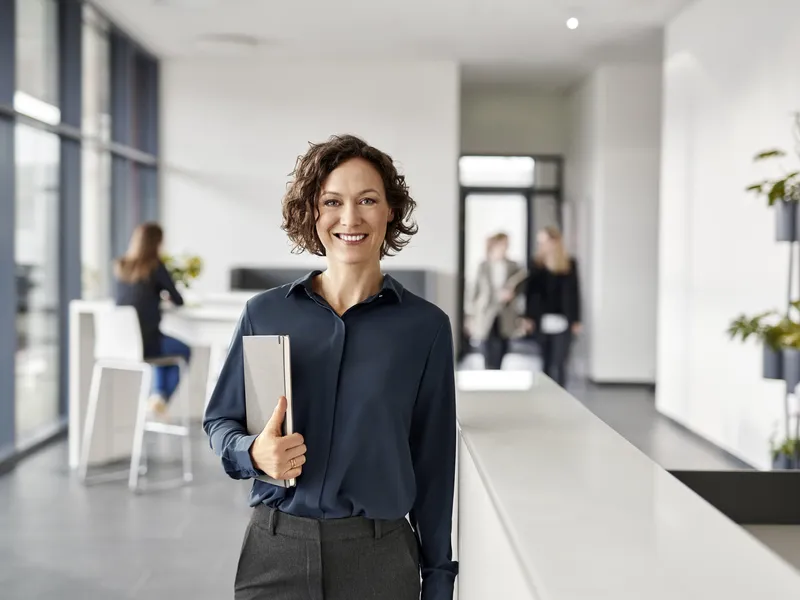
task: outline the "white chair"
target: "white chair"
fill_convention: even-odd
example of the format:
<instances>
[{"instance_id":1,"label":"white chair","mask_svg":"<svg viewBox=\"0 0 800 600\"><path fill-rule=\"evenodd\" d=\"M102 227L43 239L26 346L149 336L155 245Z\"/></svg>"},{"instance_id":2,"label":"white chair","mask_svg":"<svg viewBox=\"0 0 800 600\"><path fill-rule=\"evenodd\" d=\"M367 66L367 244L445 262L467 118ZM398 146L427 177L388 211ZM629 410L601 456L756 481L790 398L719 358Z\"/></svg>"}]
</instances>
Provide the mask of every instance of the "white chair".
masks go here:
<instances>
[{"instance_id":1,"label":"white chair","mask_svg":"<svg viewBox=\"0 0 800 600\"><path fill-rule=\"evenodd\" d=\"M148 400L151 394L152 370L154 366L178 366L181 380L185 382L187 364L183 357L173 356L154 358L145 358L137 312L133 307L110 306L95 312L95 362L91 380L78 470L80 479L83 483L127 478L130 490L136 493L146 487L170 487L192 482L190 411L187 385L181 385L179 397L171 400L171 407L180 409L180 425L148 419ZM117 370L139 372L141 376L131 454L130 467L123 472L89 474L89 465L99 402L114 402L112 397L101 397L101 381L105 370ZM144 437L146 432L152 432L182 437L182 477L144 486L139 477L147 471L144 453Z\"/></svg>"}]
</instances>

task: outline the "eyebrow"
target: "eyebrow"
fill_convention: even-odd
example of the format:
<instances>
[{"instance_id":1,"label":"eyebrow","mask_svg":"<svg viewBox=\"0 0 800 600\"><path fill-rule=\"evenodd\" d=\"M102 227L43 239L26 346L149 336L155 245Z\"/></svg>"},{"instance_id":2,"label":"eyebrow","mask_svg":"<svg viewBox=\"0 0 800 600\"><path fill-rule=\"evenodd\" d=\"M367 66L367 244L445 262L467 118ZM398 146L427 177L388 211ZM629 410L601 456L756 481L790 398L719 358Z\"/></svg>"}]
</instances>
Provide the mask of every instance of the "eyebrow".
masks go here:
<instances>
[{"instance_id":1,"label":"eyebrow","mask_svg":"<svg viewBox=\"0 0 800 600\"><path fill-rule=\"evenodd\" d=\"M356 195L362 195L370 192L380 196L380 192L372 188L368 188L361 191ZM343 195L339 193L331 191L323 191L321 195L331 195L340 197Z\"/></svg>"}]
</instances>

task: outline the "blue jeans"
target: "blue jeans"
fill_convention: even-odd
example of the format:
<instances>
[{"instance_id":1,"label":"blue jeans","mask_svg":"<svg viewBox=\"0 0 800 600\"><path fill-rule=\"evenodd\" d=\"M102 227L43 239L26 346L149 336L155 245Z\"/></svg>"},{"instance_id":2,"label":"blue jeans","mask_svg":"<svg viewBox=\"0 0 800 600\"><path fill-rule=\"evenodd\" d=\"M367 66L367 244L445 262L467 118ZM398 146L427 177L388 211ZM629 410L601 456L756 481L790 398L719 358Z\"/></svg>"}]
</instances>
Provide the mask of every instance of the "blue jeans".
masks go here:
<instances>
[{"instance_id":1,"label":"blue jeans","mask_svg":"<svg viewBox=\"0 0 800 600\"><path fill-rule=\"evenodd\" d=\"M178 385L180 378L180 370L178 366L158 366L154 368L153 392L161 396L168 401L174 393ZM190 349L186 344L179 340L162 334L160 344L160 351L159 356L182 356L188 363L191 354Z\"/></svg>"}]
</instances>

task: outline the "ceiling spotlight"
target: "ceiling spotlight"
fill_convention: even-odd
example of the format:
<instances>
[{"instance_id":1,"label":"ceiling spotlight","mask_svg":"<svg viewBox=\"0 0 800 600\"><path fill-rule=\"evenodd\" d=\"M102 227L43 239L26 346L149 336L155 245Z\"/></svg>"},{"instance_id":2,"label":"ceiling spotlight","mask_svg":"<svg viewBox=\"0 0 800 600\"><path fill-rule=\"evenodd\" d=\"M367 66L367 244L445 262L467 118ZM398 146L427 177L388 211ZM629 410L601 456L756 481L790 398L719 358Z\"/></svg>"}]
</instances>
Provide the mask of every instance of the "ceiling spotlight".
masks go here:
<instances>
[{"instance_id":1,"label":"ceiling spotlight","mask_svg":"<svg viewBox=\"0 0 800 600\"><path fill-rule=\"evenodd\" d=\"M579 20L574 17L570 17L566 22L567 27L572 30L574 30L578 28L579 24Z\"/></svg>"}]
</instances>

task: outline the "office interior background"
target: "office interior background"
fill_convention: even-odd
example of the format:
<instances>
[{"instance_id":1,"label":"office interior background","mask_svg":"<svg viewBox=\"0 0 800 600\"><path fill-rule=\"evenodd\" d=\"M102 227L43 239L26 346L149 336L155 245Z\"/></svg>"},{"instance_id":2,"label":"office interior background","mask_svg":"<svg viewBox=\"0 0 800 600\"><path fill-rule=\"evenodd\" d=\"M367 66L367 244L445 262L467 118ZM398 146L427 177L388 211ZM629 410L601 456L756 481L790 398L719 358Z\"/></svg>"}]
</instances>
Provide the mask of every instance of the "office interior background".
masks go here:
<instances>
[{"instance_id":1,"label":"office interior background","mask_svg":"<svg viewBox=\"0 0 800 600\"><path fill-rule=\"evenodd\" d=\"M18 494L25 474L47 456L43 473L58 466L65 481L73 481L66 454L70 401L70 302L108 299L112 291L111 259L123 253L135 225L153 219L164 225L169 254L202 257L203 270L189 291L196 300L233 291L241 271L306 271L321 264L314 257L293 255L280 227L280 201L296 157L312 142L336 133L355 133L397 158L418 203L419 234L385 268L425 273L429 296L451 317L463 370L480 369L473 344L463 332L464 313L487 236L501 230L510 234L510 257L526 265L535 249L535 232L546 225L559 227L580 268L584 328L573 350L570 393L666 470L775 472L774 449L793 437L799 404L784 380L764 378L762 344L732 340L727 330L735 317L784 306L798 296L796 247L776 240L776 210L744 188L776 173L774 165L752 161L755 153L775 147L786 149L785 168L794 171L798 160L793 113L800 110L799 39L795 32L800 6L791 0L680 0L575 2L540 0L370 2L293 4L238 0L0 0L0 473L0 491ZM537 369L536 343L522 338L514 344L505 371ZM797 564L800 539L762 536L781 555ZM777 486L775 494L798 493L795 469ZM191 493L201 498L202 482Z\"/></svg>"}]
</instances>

